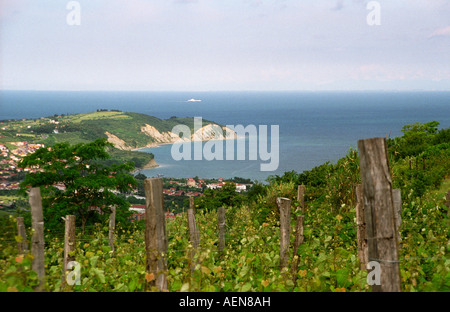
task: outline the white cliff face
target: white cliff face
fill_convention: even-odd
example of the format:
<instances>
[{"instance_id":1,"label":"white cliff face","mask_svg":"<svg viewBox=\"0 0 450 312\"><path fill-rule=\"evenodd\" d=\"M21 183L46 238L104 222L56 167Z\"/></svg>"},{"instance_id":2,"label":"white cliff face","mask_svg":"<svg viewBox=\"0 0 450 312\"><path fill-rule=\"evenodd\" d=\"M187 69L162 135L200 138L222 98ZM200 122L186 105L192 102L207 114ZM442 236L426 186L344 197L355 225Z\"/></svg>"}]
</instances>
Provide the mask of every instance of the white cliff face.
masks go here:
<instances>
[{"instance_id":1,"label":"white cliff face","mask_svg":"<svg viewBox=\"0 0 450 312\"><path fill-rule=\"evenodd\" d=\"M192 136L192 141L199 141L216 140L235 139L236 137L236 133L232 130L226 127L221 127L215 124L208 124L195 132Z\"/></svg>"},{"instance_id":2,"label":"white cliff face","mask_svg":"<svg viewBox=\"0 0 450 312\"><path fill-rule=\"evenodd\" d=\"M162 143L169 143L173 140L175 135L170 132L162 132L164 133L159 132L156 128L150 125L146 124L145 126L141 127L141 132L154 139L155 142Z\"/></svg>"},{"instance_id":3,"label":"white cliff face","mask_svg":"<svg viewBox=\"0 0 450 312\"><path fill-rule=\"evenodd\" d=\"M233 130L225 126L226 127L223 127L224 132L225 136L225 139L238 139L237 133Z\"/></svg>"},{"instance_id":4,"label":"white cliff face","mask_svg":"<svg viewBox=\"0 0 450 312\"><path fill-rule=\"evenodd\" d=\"M221 127L215 124L209 124L201 128L191 135L191 140L196 141L219 140L232 139L236 139L236 133L232 130L226 127ZM141 127L141 132L153 139L153 142L143 147L154 147L163 144L170 144L178 142L189 142L189 138L181 138L176 134L170 131L166 132L161 132L151 125L146 124L145 126ZM123 150L130 150L134 148L128 146L125 142L115 135L108 132L105 132L108 138L108 142L113 143L116 148Z\"/></svg>"},{"instance_id":5,"label":"white cliff face","mask_svg":"<svg viewBox=\"0 0 450 312\"><path fill-rule=\"evenodd\" d=\"M118 137L117 136L106 131L105 133L107 136L107 141L111 143L117 148L121 150L132 150L133 148L127 145L125 141L122 140Z\"/></svg>"},{"instance_id":6,"label":"white cliff face","mask_svg":"<svg viewBox=\"0 0 450 312\"><path fill-rule=\"evenodd\" d=\"M224 138L222 128L217 125L209 124L197 130L191 137L192 141L199 141L210 140L214 139L217 140L221 140Z\"/></svg>"}]
</instances>

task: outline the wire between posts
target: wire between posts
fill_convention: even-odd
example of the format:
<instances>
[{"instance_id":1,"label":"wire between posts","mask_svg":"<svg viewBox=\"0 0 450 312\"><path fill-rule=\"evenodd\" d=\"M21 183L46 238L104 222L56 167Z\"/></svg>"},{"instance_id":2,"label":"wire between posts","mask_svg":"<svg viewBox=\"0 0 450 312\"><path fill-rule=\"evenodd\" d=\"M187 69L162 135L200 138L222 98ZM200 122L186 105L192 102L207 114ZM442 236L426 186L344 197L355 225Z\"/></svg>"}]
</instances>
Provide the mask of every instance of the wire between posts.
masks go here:
<instances>
[{"instance_id":1,"label":"wire between posts","mask_svg":"<svg viewBox=\"0 0 450 312\"><path fill-rule=\"evenodd\" d=\"M400 261L398 260L385 260L381 259L369 258L369 262L372 261L374 261L384 263L400 263Z\"/></svg>"}]
</instances>

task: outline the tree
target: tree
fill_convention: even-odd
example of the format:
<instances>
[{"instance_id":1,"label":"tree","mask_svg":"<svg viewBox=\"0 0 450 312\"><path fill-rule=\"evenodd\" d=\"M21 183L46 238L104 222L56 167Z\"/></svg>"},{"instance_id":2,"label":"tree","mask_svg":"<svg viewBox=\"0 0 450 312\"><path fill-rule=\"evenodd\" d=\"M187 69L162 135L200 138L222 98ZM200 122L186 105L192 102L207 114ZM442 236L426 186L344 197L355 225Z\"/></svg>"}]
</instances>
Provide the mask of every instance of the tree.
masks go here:
<instances>
[{"instance_id":1,"label":"tree","mask_svg":"<svg viewBox=\"0 0 450 312\"><path fill-rule=\"evenodd\" d=\"M114 146L102 138L89 143L82 143L74 145L65 142L56 144L51 147L40 148L34 153L24 157L19 164L19 168L38 168L39 171L27 173L24 180L21 184L21 188L25 190L29 187L41 187L45 222L51 227L57 227L61 222L61 217L73 213L81 222L83 233L88 219L97 219L105 212L109 212L111 206L116 205L116 218L117 222L125 220L129 214L129 204L121 197L116 195L114 191L126 192L132 189L136 184L134 177L128 173L134 168L134 163L129 163L107 166L101 163L102 160L109 159L108 149Z\"/></svg>"},{"instance_id":2,"label":"tree","mask_svg":"<svg viewBox=\"0 0 450 312\"><path fill-rule=\"evenodd\" d=\"M235 183L231 182L226 182L221 188L217 189L211 189L207 188L203 193L204 196L199 197L195 198L195 204L196 208L201 209L205 209L209 211L216 210L220 207L240 207L240 206L244 200L243 196L236 192L236 187Z\"/></svg>"},{"instance_id":3,"label":"tree","mask_svg":"<svg viewBox=\"0 0 450 312\"><path fill-rule=\"evenodd\" d=\"M394 139L394 144L395 151L394 153L397 158L403 158L407 156L416 156L425 151L427 147L431 144L434 137L436 135L439 122L436 121L432 121L427 123L421 124L422 123L409 124L402 127L403 136L398 138Z\"/></svg>"},{"instance_id":4,"label":"tree","mask_svg":"<svg viewBox=\"0 0 450 312\"><path fill-rule=\"evenodd\" d=\"M194 201L196 209L203 209L207 211L211 211L215 210L221 206L221 203L217 196L217 190L215 190L207 188L203 193L204 196L201 196L194 199Z\"/></svg>"},{"instance_id":5,"label":"tree","mask_svg":"<svg viewBox=\"0 0 450 312\"><path fill-rule=\"evenodd\" d=\"M219 190L217 194L218 199L223 206L231 206L234 204L240 204L235 202L235 199L237 195L236 191L236 187L235 183L227 182Z\"/></svg>"}]
</instances>

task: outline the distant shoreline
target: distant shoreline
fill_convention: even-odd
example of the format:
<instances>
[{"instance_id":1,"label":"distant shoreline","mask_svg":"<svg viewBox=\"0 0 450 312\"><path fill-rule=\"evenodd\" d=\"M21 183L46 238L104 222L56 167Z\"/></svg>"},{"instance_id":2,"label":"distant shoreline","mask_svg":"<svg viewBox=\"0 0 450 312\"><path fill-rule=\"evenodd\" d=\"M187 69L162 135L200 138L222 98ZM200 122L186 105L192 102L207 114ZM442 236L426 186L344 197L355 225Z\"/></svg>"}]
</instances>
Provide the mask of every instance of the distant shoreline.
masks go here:
<instances>
[{"instance_id":1,"label":"distant shoreline","mask_svg":"<svg viewBox=\"0 0 450 312\"><path fill-rule=\"evenodd\" d=\"M151 160L146 164L142 167L136 168L130 173L134 174L140 172L142 170L150 169L159 167L160 166L156 161L154 158Z\"/></svg>"},{"instance_id":2,"label":"distant shoreline","mask_svg":"<svg viewBox=\"0 0 450 312\"><path fill-rule=\"evenodd\" d=\"M140 151L143 149L151 148L155 148L164 145L171 145L179 143L188 143L197 142L202 141L200 142L213 141L218 141L231 140L235 140L242 139L242 137L232 137L234 138L229 137L225 137L222 139L213 139L197 140L193 140L182 142L173 142L155 143L151 143L143 147L132 149L129 151Z\"/></svg>"},{"instance_id":3,"label":"distant shoreline","mask_svg":"<svg viewBox=\"0 0 450 312\"><path fill-rule=\"evenodd\" d=\"M145 149L150 148L155 148L164 145L172 145L178 143L188 143L197 142L202 141L200 142L213 141L235 140L241 139L243 137L237 137L237 134L236 137L224 137L223 139L197 140L193 140L185 142L175 142L155 143L151 143L144 147L136 148L129 151L135 151L144 152L146 152L141 150ZM161 166L156 162L155 158L154 158L142 167L138 168L137 168L131 173L135 173L146 169L153 169Z\"/></svg>"}]
</instances>

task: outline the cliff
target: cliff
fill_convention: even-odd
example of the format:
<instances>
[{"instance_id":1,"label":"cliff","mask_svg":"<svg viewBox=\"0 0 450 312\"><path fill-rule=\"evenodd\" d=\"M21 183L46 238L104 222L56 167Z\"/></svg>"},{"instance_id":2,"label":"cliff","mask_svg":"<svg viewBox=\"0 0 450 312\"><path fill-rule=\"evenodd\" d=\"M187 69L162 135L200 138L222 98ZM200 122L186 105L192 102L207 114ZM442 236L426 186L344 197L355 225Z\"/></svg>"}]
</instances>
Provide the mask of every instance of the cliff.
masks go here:
<instances>
[{"instance_id":1,"label":"cliff","mask_svg":"<svg viewBox=\"0 0 450 312\"><path fill-rule=\"evenodd\" d=\"M118 161L125 161L129 158L136 163L138 168L153 166L157 166L152 154L134 151L142 148L174 143L180 140L179 136L171 131L177 125L188 126L191 134L190 138L183 138L184 141L193 140L231 139L235 138L235 133L223 126L207 120L202 120L201 128L194 123L194 118L180 118L172 117L168 119L162 119L152 116L138 113L102 110L97 112L69 115L54 116L28 120L27 119L6 121L2 126L2 132L0 138L0 143L8 144L12 142L25 141L29 143L39 143L51 146L60 142L68 142L72 144L85 143L103 137L113 144L116 149L111 155Z\"/></svg>"}]
</instances>

